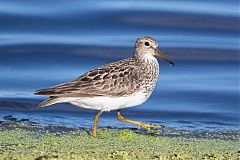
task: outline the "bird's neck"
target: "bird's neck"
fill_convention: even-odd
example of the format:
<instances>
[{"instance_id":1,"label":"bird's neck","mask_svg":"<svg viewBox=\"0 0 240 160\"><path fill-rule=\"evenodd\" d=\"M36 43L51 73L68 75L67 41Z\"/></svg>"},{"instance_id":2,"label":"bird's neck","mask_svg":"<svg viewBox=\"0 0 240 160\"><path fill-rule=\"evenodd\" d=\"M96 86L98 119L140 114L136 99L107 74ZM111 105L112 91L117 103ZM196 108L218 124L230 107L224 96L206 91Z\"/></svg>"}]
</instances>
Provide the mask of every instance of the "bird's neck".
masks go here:
<instances>
[{"instance_id":1,"label":"bird's neck","mask_svg":"<svg viewBox=\"0 0 240 160\"><path fill-rule=\"evenodd\" d=\"M134 51L133 58L142 63L148 64L150 63L154 63L158 64L158 62L156 58L152 55L147 53L147 51L139 51L134 49Z\"/></svg>"},{"instance_id":2,"label":"bird's neck","mask_svg":"<svg viewBox=\"0 0 240 160\"><path fill-rule=\"evenodd\" d=\"M144 89L144 92L147 93L148 97L150 96L156 84L158 78L159 72L159 64L156 58L150 54L144 53L134 53L134 58L139 66L141 75L143 79L147 79L148 80L144 82L146 85Z\"/></svg>"}]
</instances>

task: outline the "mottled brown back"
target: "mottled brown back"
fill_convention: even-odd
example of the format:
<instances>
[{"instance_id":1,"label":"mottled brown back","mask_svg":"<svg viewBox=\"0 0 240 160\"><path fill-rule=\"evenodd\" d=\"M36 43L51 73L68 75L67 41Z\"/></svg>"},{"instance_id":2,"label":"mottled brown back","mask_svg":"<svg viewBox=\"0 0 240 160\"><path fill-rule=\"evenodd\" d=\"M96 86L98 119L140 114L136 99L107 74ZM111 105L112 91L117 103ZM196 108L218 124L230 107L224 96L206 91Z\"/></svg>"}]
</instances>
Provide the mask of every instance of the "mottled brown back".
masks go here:
<instances>
[{"instance_id":1,"label":"mottled brown back","mask_svg":"<svg viewBox=\"0 0 240 160\"><path fill-rule=\"evenodd\" d=\"M133 58L129 58L100 67L92 70L88 72L76 79L68 83L45 89L38 90L35 94L40 95L44 95L62 97L83 97L104 96L120 96L133 94L135 92L141 87L142 77L140 71L140 64L137 60Z\"/></svg>"}]
</instances>

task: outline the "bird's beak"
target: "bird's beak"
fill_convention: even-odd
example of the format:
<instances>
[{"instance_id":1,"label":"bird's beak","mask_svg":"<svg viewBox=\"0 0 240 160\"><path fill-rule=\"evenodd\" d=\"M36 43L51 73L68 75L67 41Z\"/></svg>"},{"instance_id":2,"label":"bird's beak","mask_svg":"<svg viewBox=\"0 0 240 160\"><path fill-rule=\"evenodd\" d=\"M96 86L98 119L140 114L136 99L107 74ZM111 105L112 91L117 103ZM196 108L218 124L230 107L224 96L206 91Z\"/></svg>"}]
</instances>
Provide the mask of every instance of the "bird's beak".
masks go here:
<instances>
[{"instance_id":1,"label":"bird's beak","mask_svg":"<svg viewBox=\"0 0 240 160\"><path fill-rule=\"evenodd\" d=\"M155 48L154 49L155 56L159 56L160 57L166 61L173 66L175 66L175 64L166 56L159 50L160 49Z\"/></svg>"}]
</instances>

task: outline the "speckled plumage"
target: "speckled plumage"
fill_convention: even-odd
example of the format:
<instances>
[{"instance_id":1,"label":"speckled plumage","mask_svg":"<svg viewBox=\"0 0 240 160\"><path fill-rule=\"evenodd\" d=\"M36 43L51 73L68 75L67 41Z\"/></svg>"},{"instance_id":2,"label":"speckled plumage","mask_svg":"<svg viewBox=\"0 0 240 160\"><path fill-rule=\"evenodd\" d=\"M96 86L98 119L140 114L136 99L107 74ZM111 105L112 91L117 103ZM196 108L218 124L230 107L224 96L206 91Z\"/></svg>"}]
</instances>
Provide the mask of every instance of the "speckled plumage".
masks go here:
<instances>
[{"instance_id":1,"label":"speckled plumage","mask_svg":"<svg viewBox=\"0 0 240 160\"><path fill-rule=\"evenodd\" d=\"M108 64L92 70L72 81L64 84L52 87L45 89L38 90L35 94L40 95L47 95L51 97L39 105L41 107L53 104L55 103L68 102L81 107L86 108L101 110L114 110L119 108L132 107L124 103L129 103L129 99L125 100L121 98L122 103L112 108L108 102L105 104L110 106L109 108L99 107L93 105L98 105L98 102L94 103L90 102L91 100L97 101L96 97L116 98L119 97L131 97L137 100L138 95L143 95L146 97L141 99L139 104L137 102L130 105L138 105L145 102L151 94L156 84L159 72L159 67L157 59L154 57L157 53L162 54L157 48L157 44L156 40L151 37L145 36L139 38L136 42L132 58L125 59L112 63ZM102 99L99 105L105 105L103 102L106 99ZM163 55L165 60L170 61ZM110 99L113 100L113 104L115 99Z\"/></svg>"},{"instance_id":2,"label":"speckled plumage","mask_svg":"<svg viewBox=\"0 0 240 160\"><path fill-rule=\"evenodd\" d=\"M100 67L92 70L88 72L76 79L68 83L45 89L37 91L36 94L42 94L51 96L66 97L82 97L109 96L114 97L123 96L127 96L132 94L138 91L142 87L147 87L144 85L150 85L152 80L157 78L158 73L158 69L157 64L153 65L157 67L156 69L152 69L152 64L148 64L147 62L143 62L136 60L133 58L129 58ZM154 74L155 76L151 75Z\"/></svg>"}]
</instances>

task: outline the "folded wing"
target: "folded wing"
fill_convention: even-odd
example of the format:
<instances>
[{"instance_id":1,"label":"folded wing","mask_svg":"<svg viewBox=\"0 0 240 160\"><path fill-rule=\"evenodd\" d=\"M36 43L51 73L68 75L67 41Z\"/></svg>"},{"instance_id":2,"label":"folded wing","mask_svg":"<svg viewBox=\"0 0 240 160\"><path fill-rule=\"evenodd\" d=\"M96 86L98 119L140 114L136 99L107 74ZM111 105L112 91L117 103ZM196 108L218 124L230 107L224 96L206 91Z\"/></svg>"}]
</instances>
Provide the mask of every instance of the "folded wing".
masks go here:
<instances>
[{"instance_id":1,"label":"folded wing","mask_svg":"<svg viewBox=\"0 0 240 160\"><path fill-rule=\"evenodd\" d=\"M139 67L137 67L136 62L132 57L128 59L122 60L117 62L106 65L92 70L88 72L76 79L68 83L52 87L45 89L38 90L34 93L37 95L44 95L62 97L84 97L107 96L126 96L132 94L138 90L141 84L142 80Z\"/></svg>"}]
</instances>

